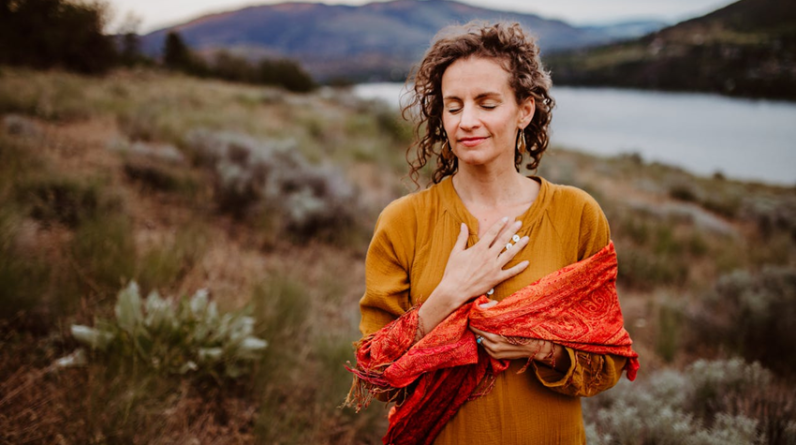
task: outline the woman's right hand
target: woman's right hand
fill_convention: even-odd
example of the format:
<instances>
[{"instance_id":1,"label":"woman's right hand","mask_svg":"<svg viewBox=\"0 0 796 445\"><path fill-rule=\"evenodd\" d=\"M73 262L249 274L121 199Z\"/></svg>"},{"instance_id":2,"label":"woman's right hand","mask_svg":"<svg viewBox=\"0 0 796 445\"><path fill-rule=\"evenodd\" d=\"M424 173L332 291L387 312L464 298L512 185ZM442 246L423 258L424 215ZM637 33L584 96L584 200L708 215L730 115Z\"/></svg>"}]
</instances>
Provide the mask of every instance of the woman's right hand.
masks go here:
<instances>
[{"instance_id":1,"label":"woman's right hand","mask_svg":"<svg viewBox=\"0 0 796 445\"><path fill-rule=\"evenodd\" d=\"M528 237L523 237L509 248L503 251L521 226L521 221L510 222L507 216L494 224L475 245L465 248L469 234L466 224L461 224L461 231L448 260L441 282L420 308L419 316L423 325L419 331L428 332L452 312L470 300L486 293L500 283L518 274L528 266L529 262L524 261L508 269L502 269L528 242Z\"/></svg>"}]
</instances>

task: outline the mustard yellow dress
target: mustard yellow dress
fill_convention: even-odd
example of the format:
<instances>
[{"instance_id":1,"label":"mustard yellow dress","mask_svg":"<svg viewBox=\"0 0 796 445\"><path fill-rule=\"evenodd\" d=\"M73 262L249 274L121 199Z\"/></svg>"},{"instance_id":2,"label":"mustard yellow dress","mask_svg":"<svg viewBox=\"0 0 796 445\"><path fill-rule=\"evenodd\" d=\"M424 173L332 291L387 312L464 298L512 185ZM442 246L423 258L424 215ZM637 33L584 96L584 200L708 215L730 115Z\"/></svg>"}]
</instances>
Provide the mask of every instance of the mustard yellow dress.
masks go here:
<instances>
[{"instance_id":1,"label":"mustard yellow dress","mask_svg":"<svg viewBox=\"0 0 796 445\"><path fill-rule=\"evenodd\" d=\"M613 386L619 380L626 358L581 352L566 348L572 364L565 374L535 362L524 374L517 374L525 360L515 360L507 371L499 375L492 391L480 398L466 403L446 426L435 441L436 445L586 444L580 397L594 395ZM361 316L360 330L364 336L376 331L428 297L441 280L451 250L457 238L461 221L469 227L468 248L478 241L478 222L465 207L448 177L428 189L399 198L387 206L379 217L366 259L366 291L360 302ZM491 298L501 300L523 287L552 272L592 255L609 243L610 235L608 223L600 207L592 197L580 189L551 183L540 177L530 176L541 185L538 196L526 212L516 219L524 221L518 235L529 235L529 242L505 268L529 259L530 264L523 272L497 286Z\"/></svg>"}]
</instances>

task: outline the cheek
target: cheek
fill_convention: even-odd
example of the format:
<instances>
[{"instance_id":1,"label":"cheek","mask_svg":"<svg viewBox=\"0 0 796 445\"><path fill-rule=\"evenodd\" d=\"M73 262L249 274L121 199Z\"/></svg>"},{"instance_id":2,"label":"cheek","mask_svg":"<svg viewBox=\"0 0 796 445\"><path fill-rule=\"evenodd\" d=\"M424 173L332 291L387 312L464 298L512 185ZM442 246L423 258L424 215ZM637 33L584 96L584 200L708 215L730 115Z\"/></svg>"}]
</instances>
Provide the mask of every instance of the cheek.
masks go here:
<instances>
[{"instance_id":1,"label":"cheek","mask_svg":"<svg viewBox=\"0 0 796 445\"><path fill-rule=\"evenodd\" d=\"M448 135L450 136L454 131L454 125L451 119L443 117L442 120L442 124L443 128Z\"/></svg>"}]
</instances>

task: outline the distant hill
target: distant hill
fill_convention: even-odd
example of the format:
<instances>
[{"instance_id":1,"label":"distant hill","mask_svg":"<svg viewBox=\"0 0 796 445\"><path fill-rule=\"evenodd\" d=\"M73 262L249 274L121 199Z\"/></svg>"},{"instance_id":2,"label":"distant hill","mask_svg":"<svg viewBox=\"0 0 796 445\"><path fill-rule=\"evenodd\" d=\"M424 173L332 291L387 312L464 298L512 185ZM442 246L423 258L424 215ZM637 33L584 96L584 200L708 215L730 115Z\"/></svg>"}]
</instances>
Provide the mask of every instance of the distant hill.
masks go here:
<instances>
[{"instance_id":1,"label":"distant hill","mask_svg":"<svg viewBox=\"0 0 796 445\"><path fill-rule=\"evenodd\" d=\"M704 16L689 20L633 40L550 55L546 58L556 84L594 86L610 86L672 90L717 92L730 95L796 100L796 4L791 0L741 0Z\"/></svg>"},{"instance_id":2,"label":"distant hill","mask_svg":"<svg viewBox=\"0 0 796 445\"><path fill-rule=\"evenodd\" d=\"M609 37L619 40L640 37L667 27L670 23L654 20L644 20L642 21L637 20L600 25L581 26L580 29L595 31Z\"/></svg>"},{"instance_id":3,"label":"distant hill","mask_svg":"<svg viewBox=\"0 0 796 445\"><path fill-rule=\"evenodd\" d=\"M369 80L403 80L411 65L420 58L439 29L449 24L464 23L474 19L517 21L537 36L544 51L562 50L606 43L634 33L629 27L624 32L614 27L577 28L558 20L548 20L532 14L523 14L486 9L448 0L397 0L367 4L362 6L330 5L318 3L289 3L256 6L202 17L178 26L153 32L142 38L143 49L147 54L157 56L161 52L166 34L175 29L193 49L207 53L223 48L251 58L270 56L296 58L319 80L337 77L358 81Z\"/></svg>"}]
</instances>

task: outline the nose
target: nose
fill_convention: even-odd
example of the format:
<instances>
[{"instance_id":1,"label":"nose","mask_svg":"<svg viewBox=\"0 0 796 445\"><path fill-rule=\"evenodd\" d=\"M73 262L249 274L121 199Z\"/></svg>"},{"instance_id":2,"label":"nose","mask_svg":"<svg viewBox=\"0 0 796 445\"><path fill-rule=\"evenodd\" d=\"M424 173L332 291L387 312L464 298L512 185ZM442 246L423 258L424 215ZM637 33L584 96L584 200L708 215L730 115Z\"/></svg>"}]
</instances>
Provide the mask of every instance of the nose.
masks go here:
<instances>
[{"instance_id":1,"label":"nose","mask_svg":"<svg viewBox=\"0 0 796 445\"><path fill-rule=\"evenodd\" d=\"M465 104L461 110L459 126L462 130L469 131L473 129L478 127L479 123L477 111L473 105L469 104Z\"/></svg>"}]
</instances>

